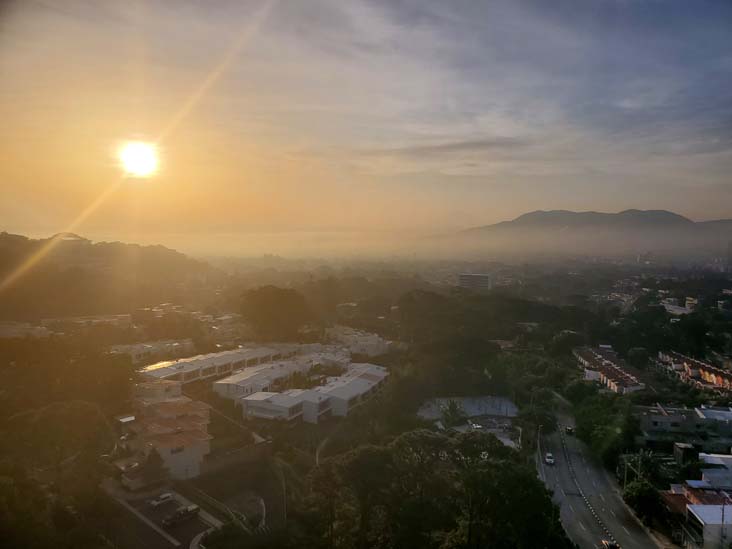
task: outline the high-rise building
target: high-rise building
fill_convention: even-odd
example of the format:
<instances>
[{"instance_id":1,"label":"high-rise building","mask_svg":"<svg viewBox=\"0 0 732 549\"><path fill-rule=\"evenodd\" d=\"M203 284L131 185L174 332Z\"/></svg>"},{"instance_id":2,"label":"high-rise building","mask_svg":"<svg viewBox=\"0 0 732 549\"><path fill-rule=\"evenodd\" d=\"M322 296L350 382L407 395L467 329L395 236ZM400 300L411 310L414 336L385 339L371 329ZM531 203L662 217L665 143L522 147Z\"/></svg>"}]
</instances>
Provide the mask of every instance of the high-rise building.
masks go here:
<instances>
[{"instance_id":1,"label":"high-rise building","mask_svg":"<svg viewBox=\"0 0 732 549\"><path fill-rule=\"evenodd\" d=\"M490 290L493 284L491 275L487 274L481 274L463 273L459 275L458 283L459 287L475 291L483 291Z\"/></svg>"}]
</instances>

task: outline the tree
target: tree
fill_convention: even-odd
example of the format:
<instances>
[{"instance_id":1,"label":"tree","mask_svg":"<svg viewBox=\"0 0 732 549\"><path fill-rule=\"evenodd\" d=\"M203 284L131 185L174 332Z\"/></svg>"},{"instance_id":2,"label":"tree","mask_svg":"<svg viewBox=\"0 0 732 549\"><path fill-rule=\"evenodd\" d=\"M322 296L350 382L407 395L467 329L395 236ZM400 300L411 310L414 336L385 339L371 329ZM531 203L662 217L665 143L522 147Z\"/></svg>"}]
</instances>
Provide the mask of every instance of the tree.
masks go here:
<instances>
[{"instance_id":1,"label":"tree","mask_svg":"<svg viewBox=\"0 0 732 549\"><path fill-rule=\"evenodd\" d=\"M657 490L645 479L639 479L627 484L623 493L623 498L634 510L644 523L649 523L661 513L662 507L660 496Z\"/></svg>"},{"instance_id":2,"label":"tree","mask_svg":"<svg viewBox=\"0 0 732 549\"><path fill-rule=\"evenodd\" d=\"M454 400L450 400L447 405L442 414L442 419L446 427L453 427L465 423L467 416L458 403Z\"/></svg>"},{"instance_id":3,"label":"tree","mask_svg":"<svg viewBox=\"0 0 732 549\"><path fill-rule=\"evenodd\" d=\"M357 448L344 456L340 465L342 478L353 493L358 504L359 512L359 521L357 529L357 548L362 549L370 547L368 535L371 527L371 520L378 505L383 505L385 497L393 477L391 453L387 448L377 446L368 445Z\"/></svg>"},{"instance_id":4,"label":"tree","mask_svg":"<svg viewBox=\"0 0 732 549\"><path fill-rule=\"evenodd\" d=\"M297 290L280 288L269 285L246 291L242 298L242 314L251 324L258 337L262 340L269 341L279 340L284 341L296 340L300 328L307 322L314 319L303 296Z\"/></svg>"}]
</instances>

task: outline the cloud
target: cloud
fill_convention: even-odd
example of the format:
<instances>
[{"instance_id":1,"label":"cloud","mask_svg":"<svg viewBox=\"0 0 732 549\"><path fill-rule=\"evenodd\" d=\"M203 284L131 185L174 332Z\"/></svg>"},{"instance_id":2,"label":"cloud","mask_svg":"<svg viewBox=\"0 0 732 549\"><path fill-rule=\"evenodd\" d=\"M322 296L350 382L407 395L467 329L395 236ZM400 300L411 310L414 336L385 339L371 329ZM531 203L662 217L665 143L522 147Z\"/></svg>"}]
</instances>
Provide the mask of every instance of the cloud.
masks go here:
<instances>
[{"instance_id":1,"label":"cloud","mask_svg":"<svg viewBox=\"0 0 732 549\"><path fill-rule=\"evenodd\" d=\"M388 149L379 149L367 151L366 155L402 156L416 158L459 155L466 154L480 154L503 150L513 150L530 146L530 140L510 137L495 137L489 138L476 139L426 144L408 146Z\"/></svg>"}]
</instances>

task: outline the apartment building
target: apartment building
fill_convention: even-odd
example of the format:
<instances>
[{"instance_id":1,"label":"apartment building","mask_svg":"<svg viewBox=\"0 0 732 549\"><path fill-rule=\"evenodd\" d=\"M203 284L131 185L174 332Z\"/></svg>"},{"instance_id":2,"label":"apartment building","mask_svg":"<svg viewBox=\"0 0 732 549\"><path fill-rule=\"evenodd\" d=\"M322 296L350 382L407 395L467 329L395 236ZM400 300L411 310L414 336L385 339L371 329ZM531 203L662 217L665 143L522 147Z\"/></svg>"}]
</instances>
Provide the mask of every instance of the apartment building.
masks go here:
<instances>
[{"instance_id":1,"label":"apartment building","mask_svg":"<svg viewBox=\"0 0 732 549\"><path fill-rule=\"evenodd\" d=\"M493 285L493 278L491 274L477 273L462 273L458 275L458 286L461 288L476 291L486 291L492 289Z\"/></svg>"}]
</instances>

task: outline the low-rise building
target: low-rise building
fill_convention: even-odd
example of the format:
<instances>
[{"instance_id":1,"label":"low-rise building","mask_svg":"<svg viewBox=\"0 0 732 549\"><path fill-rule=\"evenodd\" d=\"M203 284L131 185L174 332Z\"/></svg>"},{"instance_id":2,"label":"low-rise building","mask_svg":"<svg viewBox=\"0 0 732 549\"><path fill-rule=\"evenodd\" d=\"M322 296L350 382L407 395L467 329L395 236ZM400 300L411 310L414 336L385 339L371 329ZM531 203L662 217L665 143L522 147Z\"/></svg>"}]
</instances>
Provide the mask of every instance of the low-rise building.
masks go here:
<instances>
[{"instance_id":1,"label":"low-rise building","mask_svg":"<svg viewBox=\"0 0 732 549\"><path fill-rule=\"evenodd\" d=\"M135 463L139 466L147 461L151 452L156 452L162 460L163 465L173 479L190 479L199 475L204 458L210 453L210 441L212 437L208 433L210 408L205 403L193 400L182 394L182 382L159 380L139 384L134 387L133 398L134 416L130 415L123 418L124 432L124 446L133 454L118 463L122 472L122 483L132 489L140 488L136 467L129 465Z\"/></svg>"},{"instance_id":2,"label":"low-rise building","mask_svg":"<svg viewBox=\"0 0 732 549\"><path fill-rule=\"evenodd\" d=\"M217 353L205 354L183 359L162 361L145 367L142 372L147 378L179 381L187 383L199 380L220 377L242 368L246 368L265 363L288 358L298 353L298 345L274 344L266 347L254 345Z\"/></svg>"},{"instance_id":3,"label":"low-rise building","mask_svg":"<svg viewBox=\"0 0 732 549\"><path fill-rule=\"evenodd\" d=\"M344 349L333 347L318 346L318 351L295 355L283 360L271 361L244 368L223 379L216 381L213 385L214 391L223 398L236 399L259 392L270 390L276 382L290 378L296 374L306 374L318 366L332 366L345 369L350 362L350 354Z\"/></svg>"},{"instance_id":4,"label":"low-rise building","mask_svg":"<svg viewBox=\"0 0 732 549\"><path fill-rule=\"evenodd\" d=\"M354 364L341 376L332 378L324 385L309 389L293 389L279 393L275 392L263 391L244 396L240 400L245 418L291 421L298 419L311 423L317 423L321 419L330 415L345 416L354 408L365 401L382 387L388 375L387 369L371 364Z\"/></svg>"},{"instance_id":5,"label":"low-rise building","mask_svg":"<svg viewBox=\"0 0 732 549\"><path fill-rule=\"evenodd\" d=\"M728 408L707 407L687 408L670 407L657 404L653 406L639 406L634 408L634 413L638 419L641 432L636 442L640 445L656 450L670 451L675 443L680 441L693 445L697 450L717 452L728 450L732 444L732 409Z\"/></svg>"},{"instance_id":6,"label":"low-rise building","mask_svg":"<svg viewBox=\"0 0 732 549\"><path fill-rule=\"evenodd\" d=\"M582 347L574 349L573 353L579 364L585 371L585 380L597 380L608 389L618 394L626 394L644 389L645 385L634 376L626 371L624 361L617 356L610 346L602 345L596 348Z\"/></svg>"},{"instance_id":7,"label":"low-rise building","mask_svg":"<svg viewBox=\"0 0 732 549\"><path fill-rule=\"evenodd\" d=\"M716 366L708 362L703 361L672 351L661 351L658 355L659 363L667 372L675 374L683 381L704 390L709 390L722 393L732 391L732 371Z\"/></svg>"},{"instance_id":8,"label":"low-rise building","mask_svg":"<svg viewBox=\"0 0 732 549\"><path fill-rule=\"evenodd\" d=\"M383 367L370 364L353 364L344 375L330 380L327 384L314 388L313 390L328 397L330 401L333 415L338 416L345 416L354 408L367 399L374 393L380 389L388 375L388 371Z\"/></svg>"},{"instance_id":9,"label":"low-rise building","mask_svg":"<svg viewBox=\"0 0 732 549\"><path fill-rule=\"evenodd\" d=\"M732 500L724 505L708 505L690 504L686 506L687 515L684 527L684 547L691 549L727 549L730 543L732 531Z\"/></svg>"},{"instance_id":10,"label":"low-rise building","mask_svg":"<svg viewBox=\"0 0 732 549\"><path fill-rule=\"evenodd\" d=\"M352 354L373 357L388 353L393 347L392 342L389 341L376 334L354 329L346 326L337 325L326 330L326 336L330 341L347 347Z\"/></svg>"}]
</instances>

